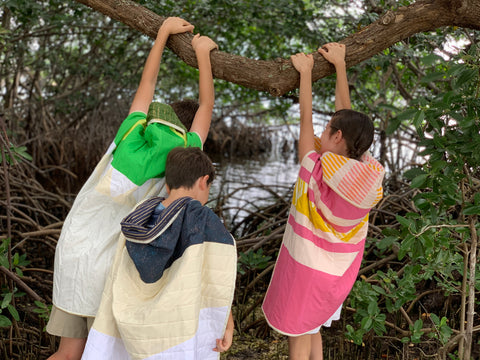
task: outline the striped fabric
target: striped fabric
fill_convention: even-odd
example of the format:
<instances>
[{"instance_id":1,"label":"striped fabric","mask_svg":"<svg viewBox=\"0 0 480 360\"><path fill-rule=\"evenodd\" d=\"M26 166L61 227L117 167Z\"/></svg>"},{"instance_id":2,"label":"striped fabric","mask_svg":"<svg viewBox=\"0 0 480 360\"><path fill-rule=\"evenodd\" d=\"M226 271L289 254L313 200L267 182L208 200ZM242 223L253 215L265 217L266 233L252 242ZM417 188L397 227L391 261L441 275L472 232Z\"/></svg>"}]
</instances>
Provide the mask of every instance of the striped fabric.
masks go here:
<instances>
[{"instance_id":1,"label":"striped fabric","mask_svg":"<svg viewBox=\"0 0 480 360\"><path fill-rule=\"evenodd\" d=\"M236 252L234 240L214 213L199 202L187 197L161 211L152 228L140 230L144 225L150 223L149 219L161 199L155 198L144 202L123 221L132 225L124 228L130 239L121 234L112 269L107 280L98 312L88 337L82 360L171 360L190 359L219 360L219 353L213 351L216 339L222 339L233 299L236 274ZM159 280L145 282L141 274L143 270L162 271ZM160 230L154 239L139 240L149 229L153 229L150 235ZM137 223L137 229L133 230L132 221ZM133 249L126 250L129 242ZM141 261L140 271L136 259ZM131 256L133 251L139 257Z\"/></svg>"},{"instance_id":2,"label":"striped fabric","mask_svg":"<svg viewBox=\"0 0 480 360\"><path fill-rule=\"evenodd\" d=\"M368 227L368 211L382 198L383 167L367 153L358 161L328 152L322 155L312 151L303 159L294 191L290 213L282 244L275 268L262 308L268 323L278 332L291 336L302 335L325 323L343 303L356 279L362 259Z\"/></svg>"},{"instance_id":3,"label":"striped fabric","mask_svg":"<svg viewBox=\"0 0 480 360\"><path fill-rule=\"evenodd\" d=\"M153 196L166 195L163 173L166 164L159 161L159 154L162 153L162 159L166 158L166 153L177 144L184 145L184 140L173 133L162 125L156 124L146 127L146 114L141 112L132 112L122 123L114 140L78 194L64 223L56 249L54 267L53 294L53 303L65 312L82 316L95 316L101 300L102 293L109 270L111 266L120 233L120 222L140 201ZM189 146L202 147L201 138L195 133L188 133ZM168 137L179 138L175 143L164 141ZM132 179L142 176L142 180L136 182ZM125 143L130 144L125 149Z\"/></svg>"},{"instance_id":4,"label":"striped fabric","mask_svg":"<svg viewBox=\"0 0 480 360\"><path fill-rule=\"evenodd\" d=\"M160 235L168 227L168 223L175 220L175 215L192 199L188 197L183 197L174 201L169 207L162 212L162 218L151 227L146 226L151 217L154 210L165 198L155 197L145 201L122 220L121 225L122 233L124 234L128 241L137 243L148 244Z\"/></svg>"}]
</instances>

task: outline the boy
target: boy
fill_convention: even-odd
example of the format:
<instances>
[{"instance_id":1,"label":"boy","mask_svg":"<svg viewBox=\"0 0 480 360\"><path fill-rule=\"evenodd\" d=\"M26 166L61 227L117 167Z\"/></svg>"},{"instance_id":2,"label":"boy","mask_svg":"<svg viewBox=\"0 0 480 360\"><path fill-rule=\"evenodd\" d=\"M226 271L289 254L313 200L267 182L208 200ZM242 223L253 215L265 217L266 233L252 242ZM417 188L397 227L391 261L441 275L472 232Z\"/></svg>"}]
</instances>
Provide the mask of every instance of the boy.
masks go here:
<instances>
[{"instance_id":1,"label":"boy","mask_svg":"<svg viewBox=\"0 0 480 360\"><path fill-rule=\"evenodd\" d=\"M173 34L193 31L193 26L181 18L167 18L161 26L154 44L146 61L138 89L130 108L129 114L120 127L113 143L79 193L65 221L56 251L55 262L52 314L46 328L50 334L61 336L59 350L48 359L80 359L90 327L99 305L106 278L112 262L120 230L120 221L140 200L162 193L164 186L165 158L170 149L177 146L190 146L201 147L208 134L214 102L214 91L210 60L210 53L217 45L207 37L196 35L192 41L199 67L199 105L188 102L175 103L170 106L152 102L162 54L168 37Z\"/></svg>"},{"instance_id":2,"label":"boy","mask_svg":"<svg viewBox=\"0 0 480 360\"><path fill-rule=\"evenodd\" d=\"M144 201L122 221L122 233L110 274L107 280L99 310L89 334L82 360L151 359L199 359L206 360L219 358L219 352L226 351L232 342L234 324L230 308L232 303L236 276L236 252L234 240L216 215L208 208L203 205L207 202L211 183L214 177L214 169L209 157L198 148L175 148L168 155L165 175L168 198L156 197Z\"/></svg>"}]
</instances>

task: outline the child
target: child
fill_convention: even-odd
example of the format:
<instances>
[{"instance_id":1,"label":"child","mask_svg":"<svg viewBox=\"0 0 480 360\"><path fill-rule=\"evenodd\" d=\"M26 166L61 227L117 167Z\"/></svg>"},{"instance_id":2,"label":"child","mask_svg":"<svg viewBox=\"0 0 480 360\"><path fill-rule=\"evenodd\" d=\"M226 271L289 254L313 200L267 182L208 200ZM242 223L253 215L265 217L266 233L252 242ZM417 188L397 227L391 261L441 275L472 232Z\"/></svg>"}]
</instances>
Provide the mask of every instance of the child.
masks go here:
<instances>
[{"instance_id":1,"label":"child","mask_svg":"<svg viewBox=\"0 0 480 360\"><path fill-rule=\"evenodd\" d=\"M230 308L233 298L236 273L236 252L234 240L218 218L209 208L202 206L207 202L211 183L214 177L214 169L209 157L198 148L175 148L168 155L165 175L168 198L156 197L144 201L122 221L122 232L111 272L107 280L99 310L89 334L82 359L114 360L121 359L219 359L219 353L228 349L232 342L234 324Z\"/></svg>"},{"instance_id":2,"label":"child","mask_svg":"<svg viewBox=\"0 0 480 360\"><path fill-rule=\"evenodd\" d=\"M157 37L146 61L138 89L130 108L128 117L123 121L113 142L79 193L65 221L56 251L54 268L53 307L47 330L50 334L61 336L59 349L49 359L80 359L93 318L96 314L107 275L112 263L120 230L120 222L140 200L160 194L164 187L165 160L169 150L177 146L192 147L201 147L208 134L214 102L214 91L210 60L210 53L217 45L207 37L196 35L191 42L198 60L199 74L199 104L189 101L175 103L171 106L152 102L162 55L168 37L173 34L193 31L193 25L182 19L173 17L165 20L159 29Z\"/></svg>"},{"instance_id":3,"label":"child","mask_svg":"<svg viewBox=\"0 0 480 360\"><path fill-rule=\"evenodd\" d=\"M262 308L269 325L279 332L289 336L289 359L323 359L320 329L321 325L330 326L331 321L339 319L342 304L354 284L362 259L367 228L369 210L382 198L382 181L385 169L366 152L373 140L373 124L366 115L350 110L350 102L344 57L346 46L331 42L318 50L325 58L335 66L337 74L335 103L337 112L333 116L320 137L321 148L316 151L316 140L313 133L311 74L313 66L313 56L300 53L291 57L294 66L300 74L300 122L299 155L301 167L294 192L287 225L274 271Z\"/></svg>"}]
</instances>

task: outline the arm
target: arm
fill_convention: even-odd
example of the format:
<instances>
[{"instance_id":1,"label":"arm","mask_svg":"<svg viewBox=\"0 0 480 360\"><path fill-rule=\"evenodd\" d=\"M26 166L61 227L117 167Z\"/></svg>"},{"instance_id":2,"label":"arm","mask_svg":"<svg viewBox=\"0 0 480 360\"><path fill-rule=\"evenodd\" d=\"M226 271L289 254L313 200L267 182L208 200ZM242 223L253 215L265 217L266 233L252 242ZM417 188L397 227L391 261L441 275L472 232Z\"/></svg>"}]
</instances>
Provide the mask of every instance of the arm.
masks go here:
<instances>
[{"instance_id":1,"label":"arm","mask_svg":"<svg viewBox=\"0 0 480 360\"><path fill-rule=\"evenodd\" d=\"M168 37L173 34L193 31L194 26L182 19L177 17L169 17L162 23L153 46L147 58L139 85L133 101L130 108L129 113L136 111L147 113L150 103L152 102L158 75L160 67L161 59Z\"/></svg>"},{"instance_id":2,"label":"arm","mask_svg":"<svg viewBox=\"0 0 480 360\"><path fill-rule=\"evenodd\" d=\"M216 342L217 346L212 350L219 352L222 352L227 351L230 347L233 341L234 322L231 310L230 312L225 332L223 339L217 339Z\"/></svg>"},{"instance_id":3,"label":"arm","mask_svg":"<svg viewBox=\"0 0 480 360\"><path fill-rule=\"evenodd\" d=\"M197 59L199 72L199 107L195 115L190 131L195 132L199 135L203 144L208 136L211 121L215 97L210 57L210 52L218 47L209 37L196 34L192 40L192 46L195 51Z\"/></svg>"},{"instance_id":4,"label":"arm","mask_svg":"<svg viewBox=\"0 0 480 360\"><path fill-rule=\"evenodd\" d=\"M328 43L317 50L324 58L335 66L337 76L336 80L335 103L335 109L336 111L344 109L351 109L351 107L345 60L345 54L346 48L344 44L333 43Z\"/></svg>"},{"instance_id":5,"label":"arm","mask_svg":"<svg viewBox=\"0 0 480 360\"><path fill-rule=\"evenodd\" d=\"M314 144L314 133L312 119L312 79L313 57L312 55L306 55L303 53L299 53L290 57L295 68L300 74L300 123L300 133L298 149L299 160L301 162L307 153L315 149Z\"/></svg>"}]
</instances>

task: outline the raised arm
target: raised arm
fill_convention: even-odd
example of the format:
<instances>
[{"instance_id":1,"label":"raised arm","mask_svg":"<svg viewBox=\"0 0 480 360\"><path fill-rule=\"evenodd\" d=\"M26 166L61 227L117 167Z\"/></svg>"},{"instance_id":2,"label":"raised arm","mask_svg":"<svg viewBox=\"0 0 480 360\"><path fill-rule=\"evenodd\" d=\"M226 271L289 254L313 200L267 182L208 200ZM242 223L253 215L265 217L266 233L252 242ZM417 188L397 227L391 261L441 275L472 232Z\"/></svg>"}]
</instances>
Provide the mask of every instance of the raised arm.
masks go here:
<instances>
[{"instance_id":1,"label":"raised arm","mask_svg":"<svg viewBox=\"0 0 480 360\"><path fill-rule=\"evenodd\" d=\"M299 53L291 56L292 63L300 75L300 92L299 96L300 108L300 132L298 150L299 160L301 162L306 154L314 149L314 132L312 120L312 79L313 57L311 54L307 55L303 53Z\"/></svg>"},{"instance_id":2,"label":"raised arm","mask_svg":"<svg viewBox=\"0 0 480 360\"><path fill-rule=\"evenodd\" d=\"M199 135L203 144L208 136L212 116L215 98L213 80L210 57L210 52L218 47L215 42L206 36L200 36L200 34L196 34L192 40L192 46L196 54L199 72L199 107L195 115L190 131L195 132Z\"/></svg>"},{"instance_id":3,"label":"raised arm","mask_svg":"<svg viewBox=\"0 0 480 360\"><path fill-rule=\"evenodd\" d=\"M348 82L346 70L345 59L346 46L344 44L334 43L328 43L317 50L324 58L335 66L336 72L336 80L335 103L335 111L346 109L351 109L351 104L350 100Z\"/></svg>"},{"instance_id":4,"label":"raised arm","mask_svg":"<svg viewBox=\"0 0 480 360\"><path fill-rule=\"evenodd\" d=\"M153 99L162 56L168 37L173 34L193 31L194 26L182 19L177 17L168 17L162 24L158 31L156 39L148 56L145 64L140 83L130 108L129 113L136 111L147 113L149 106Z\"/></svg>"}]
</instances>

